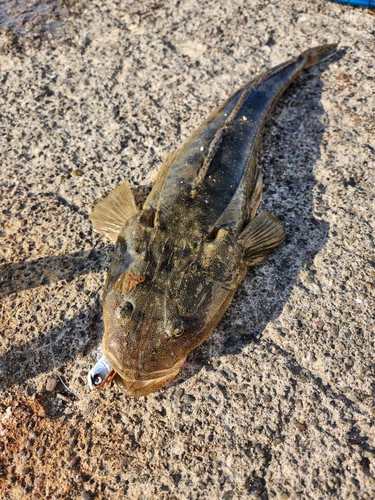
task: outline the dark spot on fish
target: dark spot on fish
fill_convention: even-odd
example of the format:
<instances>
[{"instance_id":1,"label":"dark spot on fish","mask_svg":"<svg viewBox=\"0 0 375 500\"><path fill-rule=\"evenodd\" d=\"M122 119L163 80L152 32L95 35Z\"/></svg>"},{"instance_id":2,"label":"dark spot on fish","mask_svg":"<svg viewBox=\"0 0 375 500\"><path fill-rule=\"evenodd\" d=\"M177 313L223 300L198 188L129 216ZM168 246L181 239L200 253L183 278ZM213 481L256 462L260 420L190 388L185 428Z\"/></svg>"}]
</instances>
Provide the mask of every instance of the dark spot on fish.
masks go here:
<instances>
[{"instance_id":1,"label":"dark spot on fish","mask_svg":"<svg viewBox=\"0 0 375 500\"><path fill-rule=\"evenodd\" d=\"M154 226L155 212L152 208L148 208L150 209L145 209L141 214L140 219L140 223L146 226L147 227L153 228Z\"/></svg>"},{"instance_id":2,"label":"dark spot on fish","mask_svg":"<svg viewBox=\"0 0 375 500\"><path fill-rule=\"evenodd\" d=\"M127 249L127 246L126 241L124 237L120 235L117 240L115 248L115 252L114 252L117 258L121 258L125 253Z\"/></svg>"}]
</instances>

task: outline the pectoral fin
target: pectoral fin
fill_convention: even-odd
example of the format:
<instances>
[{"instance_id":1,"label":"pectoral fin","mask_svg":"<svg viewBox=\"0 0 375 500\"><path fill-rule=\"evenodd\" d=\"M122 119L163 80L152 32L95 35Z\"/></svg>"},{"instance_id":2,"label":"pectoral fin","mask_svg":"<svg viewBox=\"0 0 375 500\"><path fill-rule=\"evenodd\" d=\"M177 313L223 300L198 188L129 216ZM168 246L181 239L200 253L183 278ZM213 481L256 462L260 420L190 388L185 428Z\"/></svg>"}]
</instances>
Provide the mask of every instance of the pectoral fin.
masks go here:
<instances>
[{"instance_id":1,"label":"pectoral fin","mask_svg":"<svg viewBox=\"0 0 375 500\"><path fill-rule=\"evenodd\" d=\"M89 217L93 225L94 230L107 237L114 243L116 240L119 233L130 218L138 212L132 192L128 181L125 181L113 191L105 198L96 204Z\"/></svg>"},{"instance_id":2,"label":"pectoral fin","mask_svg":"<svg viewBox=\"0 0 375 500\"><path fill-rule=\"evenodd\" d=\"M245 250L245 257L247 260L249 266L254 266L265 260L278 245L282 243L285 237L285 231L283 223L266 211L262 211L246 226L238 238L239 243L242 244Z\"/></svg>"}]
</instances>

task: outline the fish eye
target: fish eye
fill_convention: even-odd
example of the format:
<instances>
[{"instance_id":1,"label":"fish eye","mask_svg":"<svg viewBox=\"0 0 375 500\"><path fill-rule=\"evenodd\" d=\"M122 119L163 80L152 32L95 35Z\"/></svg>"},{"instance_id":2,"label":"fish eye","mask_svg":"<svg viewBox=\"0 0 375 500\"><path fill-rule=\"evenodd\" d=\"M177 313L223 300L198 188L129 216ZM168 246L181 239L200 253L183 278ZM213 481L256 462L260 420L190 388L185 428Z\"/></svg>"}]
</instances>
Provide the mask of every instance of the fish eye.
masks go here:
<instances>
[{"instance_id":1,"label":"fish eye","mask_svg":"<svg viewBox=\"0 0 375 500\"><path fill-rule=\"evenodd\" d=\"M174 317L171 321L171 323L170 328L165 332L171 337L177 338L179 337L184 333L185 329L185 321L180 318Z\"/></svg>"},{"instance_id":2,"label":"fish eye","mask_svg":"<svg viewBox=\"0 0 375 500\"><path fill-rule=\"evenodd\" d=\"M116 316L118 320L125 320L129 319L134 309L133 305L130 301L126 301L125 303L120 306L116 309Z\"/></svg>"}]
</instances>

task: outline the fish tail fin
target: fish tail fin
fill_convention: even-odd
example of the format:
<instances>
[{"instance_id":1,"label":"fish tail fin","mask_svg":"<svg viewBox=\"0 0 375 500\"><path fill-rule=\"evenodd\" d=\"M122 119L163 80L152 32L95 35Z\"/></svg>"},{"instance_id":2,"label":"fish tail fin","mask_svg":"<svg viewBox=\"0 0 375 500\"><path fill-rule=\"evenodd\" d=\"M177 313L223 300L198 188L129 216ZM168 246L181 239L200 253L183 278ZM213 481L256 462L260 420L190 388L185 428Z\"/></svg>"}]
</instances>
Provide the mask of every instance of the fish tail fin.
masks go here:
<instances>
[{"instance_id":1,"label":"fish tail fin","mask_svg":"<svg viewBox=\"0 0 375 500\"><path fill-rule=\"evenodd\" d=\"M300 57L306 59L306 64L305 68L308 68L325 60L331 57L336 52L338 43L332 43L334 44L329 44L312 48L307 50L302 53Z\"/></svg>"}]
</instances>

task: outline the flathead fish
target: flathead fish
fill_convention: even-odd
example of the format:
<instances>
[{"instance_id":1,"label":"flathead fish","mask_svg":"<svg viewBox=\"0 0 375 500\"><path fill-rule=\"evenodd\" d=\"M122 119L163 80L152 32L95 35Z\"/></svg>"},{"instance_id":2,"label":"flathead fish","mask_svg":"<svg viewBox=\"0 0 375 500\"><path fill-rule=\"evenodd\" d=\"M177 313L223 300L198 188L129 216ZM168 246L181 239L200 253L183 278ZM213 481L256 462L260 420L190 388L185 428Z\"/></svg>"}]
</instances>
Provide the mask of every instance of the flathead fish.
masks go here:
<instances>
[{"instance_id":1,"label":"flathead fish","mask_svg":"<svg viewBox=\"0 0 375 500\"><path fill-rule=\"evenodd\" d=\"M138 210L128 182L123 183L95 206L90 216L94 229L114 242L114 253L105 284L103 297L104 333L102 348L104 356L90 372L88 378L90 389L102 387L113 378L128 396L144 396L161 388L177 375L188 354L206 339L217 325L228 306L237 287L250 267L261 263L285 238L284 224L266 211L257 212L262 195L262 174L256 160L265 123L276 103L293 80L305 69L330 57L336 51L336 43L311 49L255 78L235 93L198 128L183 146L168 155L142 208Z\"/></svg>"}]
</instances>

